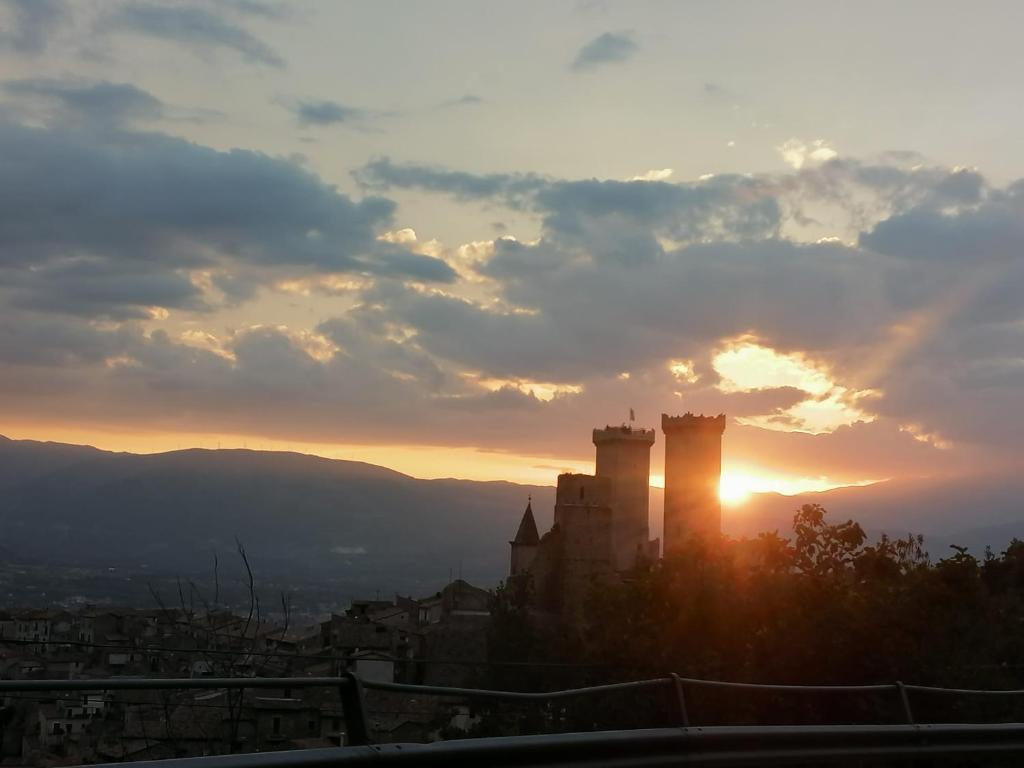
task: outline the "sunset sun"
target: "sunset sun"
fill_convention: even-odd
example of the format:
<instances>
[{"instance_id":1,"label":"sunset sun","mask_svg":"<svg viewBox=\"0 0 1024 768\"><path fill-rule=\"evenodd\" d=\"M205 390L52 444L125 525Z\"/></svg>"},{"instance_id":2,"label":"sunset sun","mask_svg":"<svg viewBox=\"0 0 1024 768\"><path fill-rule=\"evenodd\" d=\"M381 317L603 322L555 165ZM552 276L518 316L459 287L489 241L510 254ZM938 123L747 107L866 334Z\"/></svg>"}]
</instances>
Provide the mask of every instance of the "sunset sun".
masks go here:
<instances>
[{"instance_id":1,"label":"sunset sun","mask_svg":"<svg viewBox=\"0 0 1024 768\"><path fill-rule=\"evenodd\" d=\"M745 475L725 472L721 475L719 487L719 497L722 503L727 506L737 506L747 501L752 492L750 478Z\"/></svg>"}]
</instances>

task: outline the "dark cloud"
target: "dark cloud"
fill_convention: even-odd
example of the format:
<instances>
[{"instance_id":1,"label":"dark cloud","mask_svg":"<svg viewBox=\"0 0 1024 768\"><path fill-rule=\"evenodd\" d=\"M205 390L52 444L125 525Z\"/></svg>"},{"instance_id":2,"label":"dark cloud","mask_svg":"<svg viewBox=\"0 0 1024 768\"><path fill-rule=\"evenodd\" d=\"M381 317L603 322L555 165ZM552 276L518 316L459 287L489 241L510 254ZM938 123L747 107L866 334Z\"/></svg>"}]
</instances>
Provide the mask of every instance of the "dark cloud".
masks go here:
<instances>
[{"instance_id":1,"label":"dark cloud","mask_svg":"<svg viewBox=\"0 0 1024 768\"><path fill-rule=\"evenodd\" d=\"M593 256L602 260L629 262L653 259L661 249L658 238L682 240L767 238L776 234L783 214L774 185L760 179L727 175L687 184L659 182L599 180L566 181L549 179L533 174L493 174L479 175L412 164L396 164L385 158L373 161L358 171L356 177L369 188L415 188L452 195L457 200L496 199L513 208L529 208L541 214L548 236L565 244L573 244L588 248Z\"/></svg>"},{"instance_id":2,"label":"dark cloud","mask_svg":"<svg viewBox=\"0 0 1024 768\"><path fill-rule=\"evenodd\" d=\"M639 50L639 46L628 32L617 33L606 32L583 45L569 67L575 71L586 71L605 64L625 61L634 56Z\"/></svg>"},{"instance_id":3,"label":"dark cloud","mask_svg":"<svg viewBox=\"0 0 1024 768\"><path fill-rule=\"evenodd\" d=\"M66 6L61 0L1 0L0 4L3 26L0 30L0 48L8 47L20 54L36 54L45 49L50 33L66 18Z\"/></svg>"},{"instance_id":4,"label":"dark cloud","mask_svg":"<svg viewBox=\"0 0 1024 768\"><path fill-rule=\"evenodd\" d=\"M493 174L481 175L414 164L396 164L387 158L381 158L368 163L355 174L358 181L370 188L417 188L451 195L460 200L476 200L490 198L502 198L510 204L515 204L525 196L535 192L548 183L544 178L533 174Z\"/></svg>"},{"instance_id":5,"label":"dark cloud","mask_svg":"<svg viewBox=\"0 0 1024 768\"><path fill-rule=\"evenodd\" d=\"M113 262L98 260L74 260L35 269L16 271L7 282L11 305L54 313L106 318L112 320L143 319L151 316L150 307L198 310L205 308L201 292L185 275L162 269L160 265Z\"/></svg>"},{"instance_id":6,"label":"dark cloud","mask_svg":"<svg viewBox=\"0 0 1024 768\"><path fill-rule=\"evenodd\" d=\"M533 245L500 240L485 272L500 279L507 302L527 312L500 311L449 296L416 292L392 286L378 288L367 299L386 308L392 317L416 330L418 343L432 354L497 377L520 377L550 381L574 381L624 370L662 365L670 356L696 356L718 341L755 329L772 343L787 347L819 350L842 344L855 344L874 331L881 317L892 315L884 294L885 266L879 258L831 245L798 245L782 241L696 245L664 254L649 262L600 262L580 257L545 240Z\"/></svg>"},{"instance_id":7,"label":"dark cloud","mask_svg":"<svg viewBox=\"0 0 1024 768\"><path fill-rule=\"evenodd\" d=\"M922 259L939 262L957 261L969 263L992 259L1010 261L1021 258L1024 241L1024 196L1009 192L998 195L981 206L950 215L932 207L920 207L881 222L871 231L862 235L860 241L862 245L880 252L911 259ZM967 204L975 202L978 198L971 185L964 196ZM956 185L945 185L947 189L952 186L954 198L962 196ZM936 190L940 194L947 190Z\"/></svg>"},{"instance_id":8,"label":"dark cloud","mask_svg":"<svg viewBox=\"0 0 1024 768\"><path fill-rule=\"evenodd\" d=\"M209 271L229 302L253 296L257 285L288 274L345 272L449 283L456 275L443 261L376 240L378 232L391 223L395 203L377 196L354 201L290 162L243 150L221 152L159 134L115 130L45 129L0 122L0 272L16 306L120 319L146 316L151 306L199 310L207 307L187 275L193 270ZM86 112L95 109L96 90L79 91L47 83L30 88L69 97ZM135 90L115 88L96 101L110 105L151 104Z\"/></svg>"},{"instance_id":9,"label":"dark cloud","mask_svg":"<svg viewBox=\"0 0 1024 768\"><path fill-rule=\"evenodd\" d=\"M305 126L326 126L362 120L367 117L367 111L331 101L301 101L294 107L294 111L300 123Z\"/></svg>"},{"instance_id":10,"label":"dark cloud","mask_svg":"<svg viewBox=\"0 0 1024 768\"><path fill-rule=\"evenodd\" d=\"M762 177L776 196L788 206L793 218L812 220L823 204L832 204L845 215L847 224L859 234L869 230L885 219L916 209L939 211L977 205L989 194L984 179L975 171L929 166L915 162L903 153L887 153L891 162L884 157L872 162L846 158L836 158L814 167L805 167L795 174L778 178Z\"/></svg>"},{"instance_id":11,"label":"dark cloud","mask_svg":"<svg viewBox=\"0 0 1024 768\"><path fill-rule=\"evenodd\" d=\"M781 209L775 197L763 191L759 182L741 177L724 176L693 184L670 184L662 182L581 181L553 183L538 191L535 197L535 207L545 214L544 223L549 234L557 239L588 247L595 258L631 263L654 260L662 249L658 237L689 241L701 239L763 239L776 235L781 219Z\"/></svg>"},{"instance_id":12,"label":"dark cloud","mask_svg":"<svg viewBox=\"0 0 1024 768\"><path fill-rule=\"evenodd\" d=\"M71 316L21 311L4 303L0 303L0 365L4 373L0 381L6 380L10 386L17 375L17 366L45 367L45 379L60 375L73 386L81 381L84 372L78 367L104 364L104 360L122 353L136 338L138 332L126 326L114 330L97 328ZM65 368L63 374L55 374L51 368Z\"/></svg>"},{"instance_id":13,"label":"dark cloud","mask_svg":"<svg viewBox=\"0 0 1024 768\"><path fill-rule=\"evenodd\" d=\"M468 93L459 98L443 101L438 105L443 108L471 106L476 106L484 103L486 101L476 94Z\"/></svg>"},{"instance_id":14,"label":"dark cloud","mask_svg":"<svg viewBox=\"0 0 1024 768\"><path fill-rule=\"evenodd\" d=\"M0 214L0 255L6 264L82 251L133 260L173 259L177 267L211 263L210 248L246 262L303 264L326 270L364 269L370 262L361 262L358 254L376 250L375 228L390 221L395 204L379 197L355 202L331 189L313 175L285 161L242 150L222 152L158 134L112 134L104 136L0 124L0 161L6 182L3 188L4 207Z\"/></svg>"},{"instance_id":15,"label":"dark cloud","mask_svg":"<svg viewBox=\"0 0 1024 768\"><path fill-rule=\"evenodd\" d=\"M237 53L250 62L283 68L285 62L273 49L240 26L205 8L197 6L173 4L162 5L133 3L115 10L106 21L110 27L182 44L197 49L227 49Z\"/></svg>"},{"instance_id":16,"label":"dark cloud","mask_svg":"<svg viewBox=\"0 0 1024 768\"><path fill-rule=\"evenodd\" d=\"M163 104L151 94L131 84L104 82L88 82L46 79L26 79L6 82L2 86L5 92L16 97L31 97L47 101L59 109L61 122L66 124L68 120L79 120L98 125L115 124L137 119L151 120L164 116Z\"/></svg>"},{"instance_id":17,"label":"dark cloud","mask_svg":"<svg viewBox=\"0 0 1024 768\"><path fill-rule=\"evenodd\" d=\"M289 10L286 5L280 2L266 2L262 0L216 0L216 5L223 9L241 14L274 19L285 19L289 14Z\"/></svg>"}]
</instances>

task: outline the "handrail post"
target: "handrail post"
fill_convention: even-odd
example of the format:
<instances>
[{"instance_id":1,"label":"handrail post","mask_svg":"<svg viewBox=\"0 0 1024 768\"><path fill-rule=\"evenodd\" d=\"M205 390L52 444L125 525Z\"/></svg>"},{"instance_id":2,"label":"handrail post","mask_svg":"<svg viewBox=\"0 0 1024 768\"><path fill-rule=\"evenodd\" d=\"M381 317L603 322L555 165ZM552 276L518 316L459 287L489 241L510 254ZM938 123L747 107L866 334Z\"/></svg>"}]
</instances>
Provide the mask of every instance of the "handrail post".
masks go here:
<instances>
[{"instance_id":1,"label":"handrail post","mask_svg":"<svg viewBox=\"0 0 1024 768\"><path fill-rule=\"evenodd\" d=\"M366 721L366 710L362 683L358 676L348 670L341 675L339 690L346 730L345 746L364 746L370 743Z\"/></svg>"},{"instance_id":2,"label":"handrail post","mask_svg":"<svg viewBox=\"0 0 1024 768\"><path fill-rule=\"evenodd\" d=\"M899 694L902 707L908 725L915 725L915 722L910 704L906 687L903 682L897 680L895 683L895 687Z\"/></svg>"},{"instance_id":3,"label":"handrail post","mask_svg":"<svg viewBox=\"0 0 1024 768\"><path fill-rule=\"evenodd\" d=\"M671 672L671 676L675 690L679 717L682 727L689 727L690 723L685 698L683 682L679 675Z\"/></svg>"}]
</instances>

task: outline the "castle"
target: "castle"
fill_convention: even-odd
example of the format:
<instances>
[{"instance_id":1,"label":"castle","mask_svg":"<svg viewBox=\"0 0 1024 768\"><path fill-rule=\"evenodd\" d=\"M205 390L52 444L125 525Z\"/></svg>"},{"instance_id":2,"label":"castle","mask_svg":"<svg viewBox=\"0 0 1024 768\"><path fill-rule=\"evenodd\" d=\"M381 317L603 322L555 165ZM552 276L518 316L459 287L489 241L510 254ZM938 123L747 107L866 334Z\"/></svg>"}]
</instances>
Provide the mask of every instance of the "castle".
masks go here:
<instances>
[{"instance_id":1,"label":"castle","mask_svg":"<svg viewBox=\"0 0 1024 768\"><path fill-rule=\"evenodd\" d=\"M565 615L577 609L590 586L596 581L612 579L642 563L658 559L662 541L648 538L650 452L655 440L655 430L622 425L593 429L593 441L597 452L594 475L567 473L558 476L553 526L541 538L529 502L511 546L509 582L529 583L537 609ZM721 440L725 427L725 414L712 417L688 413L682 416L662 415L662 430L665 434L664 553L676 551L692 537L718 534L721 524L721 509L718 492L721 469Z\"/></svg>"}]
</instances>

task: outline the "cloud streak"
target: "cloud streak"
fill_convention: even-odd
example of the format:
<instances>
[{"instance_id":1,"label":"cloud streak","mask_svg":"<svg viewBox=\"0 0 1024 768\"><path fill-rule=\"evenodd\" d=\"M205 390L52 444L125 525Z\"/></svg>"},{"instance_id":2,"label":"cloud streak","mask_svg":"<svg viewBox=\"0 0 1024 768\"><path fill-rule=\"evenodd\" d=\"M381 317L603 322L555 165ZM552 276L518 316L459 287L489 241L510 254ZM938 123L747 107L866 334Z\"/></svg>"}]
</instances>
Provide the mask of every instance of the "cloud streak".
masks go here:
<instances>
[{"instance_id":1,"label":"cloud streak","mask_svg":"<svg viewBox=\"0 0 1024 768\"><path fill-rule=\"evenodd\" d=\"M278 68L285 67L285 61L268 45L238 25L203 7L183 5L157 5L145 3L133 3L115 10L105 22L111 28L177 43L195 50L230 50L242 56L246 61Z\"/></svg>"},{"instance_id":2,"label":"cloud streak","mask_svg":"<svg viewBox=\"0 0 1024 768\"><path fill-rule=\"evenodd\" d=\"M24 99L37 99L56 107L62 121L80 121L95 125L116 125L132 120L153 120L164 116L164 105L151 94L133 85L121 83L74 81L38 78L4 82L2 88L7 94Z\"/></svg>"},{"instance_id":3,"label":"cloud streak","mask_svg":"<svg viewBox=\"0 0 1024 768\"><path fill-rule=\"evenodd\" d=\"M0 48L7 47L18 53L33 55L43 51L53 30L66 18L66 6L59 0L4 0L0 8L6 14L7 22L0 31Z\"/></svg>"},{"instance_id":4,"label":"cloud streak","mask_svg":"<svg viewBox=\"0 0 1024 768\"><path fill-rule=\"evenodd\" d=\"M300 124L304 126L328 126L355 122L364 120L367 116L367 112L359 108L349 106L328 100L320 101L302 101L295 105L294 112Z\"/></svg>"},{"instance_id":5,"label":"cloud streak","mask_svg":"<svg viewBox=\"0 0 1024 768\"><path fill-rule=\"evenodd\" d=\"M606 32L591 40L581 47L570 65L570 69L577 72L589 71L605 65L624 62L635 56L639 50L639 46L633 38L632 34L627 32Z\"/></svg>"}]
</instances>

